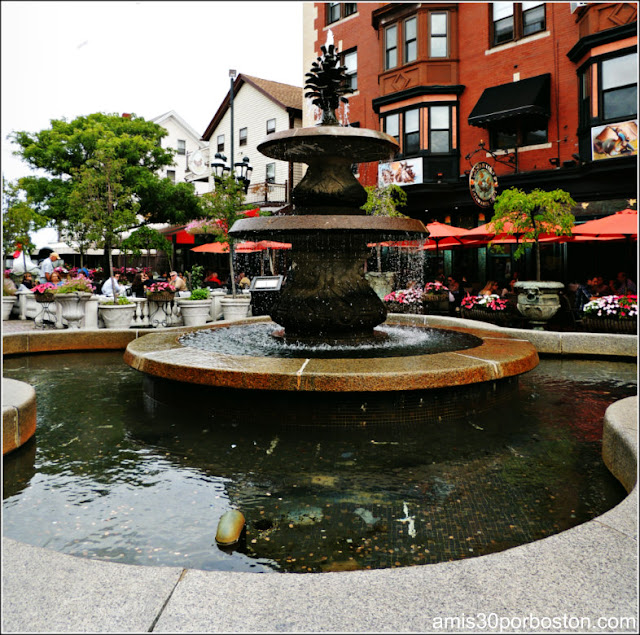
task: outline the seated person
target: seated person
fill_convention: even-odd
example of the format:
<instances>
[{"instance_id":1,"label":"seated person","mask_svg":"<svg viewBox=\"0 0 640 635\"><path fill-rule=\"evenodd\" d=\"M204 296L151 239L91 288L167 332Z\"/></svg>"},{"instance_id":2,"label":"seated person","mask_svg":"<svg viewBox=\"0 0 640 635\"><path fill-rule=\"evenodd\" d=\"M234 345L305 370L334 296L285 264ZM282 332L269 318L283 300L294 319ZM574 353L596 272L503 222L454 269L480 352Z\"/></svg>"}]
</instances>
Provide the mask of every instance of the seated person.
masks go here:
<instances>
[{"instance_id":1,"label":"seated person","mask_svg":"<svg viewBox=\"0 0 640 635\"><path fill-rule=\"evenodd\" d=\"M187 285L185 281L180 277L178 275L176 271L171 271L169 275L169 283L174 287L176 291L187 291Z\"/></svg>"},{"instance_id":2,"label":"seated person","mask_svg":"<svg viewBox=\"0 0 640 635\"><path fill-rule=\"evenodd\" d=\"M593 279L594 283L592 289L594 296L602 297L603 296L611 295L612 291L609 285L604 282L603 276L597 276Z\"/></svg>"},{"instance_id":3,"label":"seated person","mask_svg":"<svg viewBox=\"0 0 640 635\"><path fill-rule=\"evenodd\" d=\"M637 288L634 282L628 278L626 273L622 271L617 274L616 280L613 284L614 291L616 295L633 295L637 294Z\"/></svg>"},{"instance_id":4,"label":"seated person","mask_svg":"<svg viewBox=\"0 0 640 635\"><path fill-rule=\"evenodd\" d=\"M120 278L120 274L116 272L112 278L108 278L104 283L101 290L102 295L124 294L125 290L118 282Z\"/></svg>"},{"instance_id":5,"label":"seated person","mask_svg":"<svg viewBox=\"0 0 640 635\"><path fill-rule=\"evenodd\" d=\"M62 280L59 273L57 271L53 271L51 274L49 281L52 284L59 287L62 283Z\"/></svg>"},{"instance_id":6,"label":"seated person","mask_svg":"<svg viewBox=\"0 0 640 635\"><path fill-rule=\"evenodd\" d=\"M26 272L23 276L20 286L18 287L18 291L31 290L35 285L31 273Z\"/></svg>"},{"instance_id":7,"label":"seated person","mask_svg":"<svg viewBox=\"0 0 640 635\"><path fill-rule=\"evenodd\" d=\"M246 276L245 272L241 272L238 276L237 281L238 286L242 289L247 289L249 288L251 283L250 279Z\"/></svg>"},{"instance_id":8,"label":"seated person","mask_svg":"<svg viewBox=\"0 0 640 635\"><path fill-rule=\"evenodd\" d=\"M149 278L146 273L142 272L143 273L136 273L133 280L131 288L132 295L139 298L146 298L146 288L150 283Z\"/></svg>"},{"instance_id":9,"label":"seated person","mask_svg":"<svg viewBox=\"0 0 640 635\"><path fill-rule=\"evenodd\" d=\"M499 285L497 281L489 280L483 288L479 293L479 295L500 295Z\"/></svg>"},{"instance_id":10,"label":"seated person","mask_svg":"<svg viewBox=\"0 0 640 635\"><path fill-rule=\"evenodd\" d=\"M208 288L214 289L219 288L223 286L223 282L219 278L217 272L212 272L205 280L205 286L210 287Z\"/></svg>"}]
</instances>

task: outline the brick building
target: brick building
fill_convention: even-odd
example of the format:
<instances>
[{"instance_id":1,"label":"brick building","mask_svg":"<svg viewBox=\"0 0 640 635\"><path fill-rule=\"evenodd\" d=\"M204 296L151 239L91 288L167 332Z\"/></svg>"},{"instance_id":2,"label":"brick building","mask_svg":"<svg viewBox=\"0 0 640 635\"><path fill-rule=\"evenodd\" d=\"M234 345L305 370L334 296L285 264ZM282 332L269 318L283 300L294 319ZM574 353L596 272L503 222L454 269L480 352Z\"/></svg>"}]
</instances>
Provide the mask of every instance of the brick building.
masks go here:
<instances>
[{"instance_id":1,"label":"brick building","mask_svg":"<svg viewBox=\"0 0 640 635\"><path fill-rule=\"evenodd\" d=\"M575 210L577 221L625 209L637 196L637 3L450 2L432 3L315 3L313 14L307 14L305 37L316 42L312 55L318 55L322 44L333 41L341 53L356 92L350 98L348 117L350 124L384 130L399 140L400 152L389 165L359 165L358 174L364 185L393 181L404 185L409 201L407 213L426 222L437 220L471 228L492 218L492 198L472 197L469 175L478 162L488 163L498 179L497 192L510 187L568 190L579 204ZM575 275L567 269L567 246L552 246L546 251L552 272L567 278ZM579 270L588 251L583 245L571 245L573 267ZM481 249L478 260L487 257ZM468 261L469 254L456 257Z\"/></svg>"}]
</instances>

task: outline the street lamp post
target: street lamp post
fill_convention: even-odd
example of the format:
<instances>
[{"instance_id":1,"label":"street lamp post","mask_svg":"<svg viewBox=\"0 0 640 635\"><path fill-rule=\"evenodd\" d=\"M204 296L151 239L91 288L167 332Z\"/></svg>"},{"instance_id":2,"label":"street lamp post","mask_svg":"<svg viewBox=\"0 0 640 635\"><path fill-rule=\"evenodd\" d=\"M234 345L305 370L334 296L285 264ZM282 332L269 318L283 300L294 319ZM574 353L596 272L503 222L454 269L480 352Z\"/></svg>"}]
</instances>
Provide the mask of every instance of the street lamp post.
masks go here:
<instances>
[{"instance_id":1,"label":"street lamp post","mask_svg":"<svg viewBox=\"0 0 640 635\"><path fill-rule=\"evenodd\" d=\"M234 162L234 80L236 76L236 70L230 68L229 72L230 82L230 164L233 170Z\"/></svg>"},{"instance_id":2,"label":"street lamp post","mask_svg":"<svg viewBox=\"0 0 640 635\"><path fill-rule=\"evenodd\" d=\"M237 183L242 184L245 194L247 193L251 175L253 169L249 163L249 159L246 155L239 163L234 163L234 79L236 76L236 70L229 70L230 84L230 160L228 166L226 163L227 157L219 152L215 154L214 160L211 164L212 172L216 183L230 174L233 176Z\"/></svg>"}]
</instances>

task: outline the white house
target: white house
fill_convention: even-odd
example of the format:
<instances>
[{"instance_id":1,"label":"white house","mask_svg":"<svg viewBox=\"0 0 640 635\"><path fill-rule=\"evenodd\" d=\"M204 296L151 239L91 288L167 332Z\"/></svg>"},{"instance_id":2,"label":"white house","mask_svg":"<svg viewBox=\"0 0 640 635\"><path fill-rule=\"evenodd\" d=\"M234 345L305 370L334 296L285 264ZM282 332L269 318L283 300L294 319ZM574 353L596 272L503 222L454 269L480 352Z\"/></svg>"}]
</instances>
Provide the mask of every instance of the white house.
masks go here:
<instances>
[{"instance_id":1,"label":"white house","mask_svg":"<svg viewBox=\"0 0 640 635\"><path fill-rule=\"evenodd\" d=\"M268 158L257 151L257 146L269 133L302 126L303 88L240 74L235 78L233 92L234 143L233 153L234 163L240 162L247 156L252 167L251 182L246 199L248 203L254 203L263 207L278 207L290 202L290 192L303 176L306 166ZM206 177L212 190L213 186L210 164L218 152L225 156L228 164L231 159L230 96L229 91L201 138L208 143L208 154L209 170ZM187 179L191 178L188 172Z\"/></svg>"},{"instance_id":2,"label":"white house","mask_svg":"<svg viewBox=\"0 0 640 635\"><path fill-rule=\"evenodd\" d=\"M151 120L168 131L168 135L162 139L161 144L163 148L173 148L176 152L174 166L168 166L162 170L160 176L169 178L175 183L187 180L193 181L198 195L210 190L207 184L193 179L194 170L198 171L197 160L201 150L206 149L206 143L202 141L199 133L195 131L192 127L173 110L172 110ZM200 163L206 167L203 159ZM185 178L189 173L189 179Z\"/></svg>"}]
</instances>

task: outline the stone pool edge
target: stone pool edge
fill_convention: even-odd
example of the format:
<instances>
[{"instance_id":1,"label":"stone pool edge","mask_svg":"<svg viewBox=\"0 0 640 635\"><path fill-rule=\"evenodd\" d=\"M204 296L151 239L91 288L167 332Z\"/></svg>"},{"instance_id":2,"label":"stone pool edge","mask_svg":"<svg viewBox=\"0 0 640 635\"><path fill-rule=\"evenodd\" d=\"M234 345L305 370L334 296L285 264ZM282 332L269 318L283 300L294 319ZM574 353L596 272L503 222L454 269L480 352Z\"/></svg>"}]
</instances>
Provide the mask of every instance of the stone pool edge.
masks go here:
<instances>
[{"instance_id":1,"label":"stone pool edge","mask_svg":"<svg viewBox=\"0 0 640 635\"><path fill-rule=\"evenodd\" d=\"M322 631L449 632L470 630L468 619L495 621L495 628L484 628L481 632L512 631L496 620L511 618L557 619L546 632L584 631L587 618L594 632L634 632L636 624L626 628L618 620L638 616L637 591L637 396L614 402L605 413L603 443L604 463L631 493L619 505L593 520L556 535L498 553L465 560L397 569L315 574L251 574L128 565L77 558L3 537L2 632L318 632ZM607 343L601 337L585 339L597 350L580 354L629 355L631 342L611 345L612 353L602 352ZM539 352L563 354L562 336L571 334L549 333L552 350ZM461 320L427 319L432 325L460 324ZM120 341L137 337L137 333L121 332ZM605 626L596 622L601 618L613 619ZM7 338L22 336L3 335L5 354ZM635 340L637 336L609 336ZM572 355L576 344L565 347ZM576 629L571 620L583 620ZM502 329L513 336L516 329Z\"/></svg>"}]
</instances>

